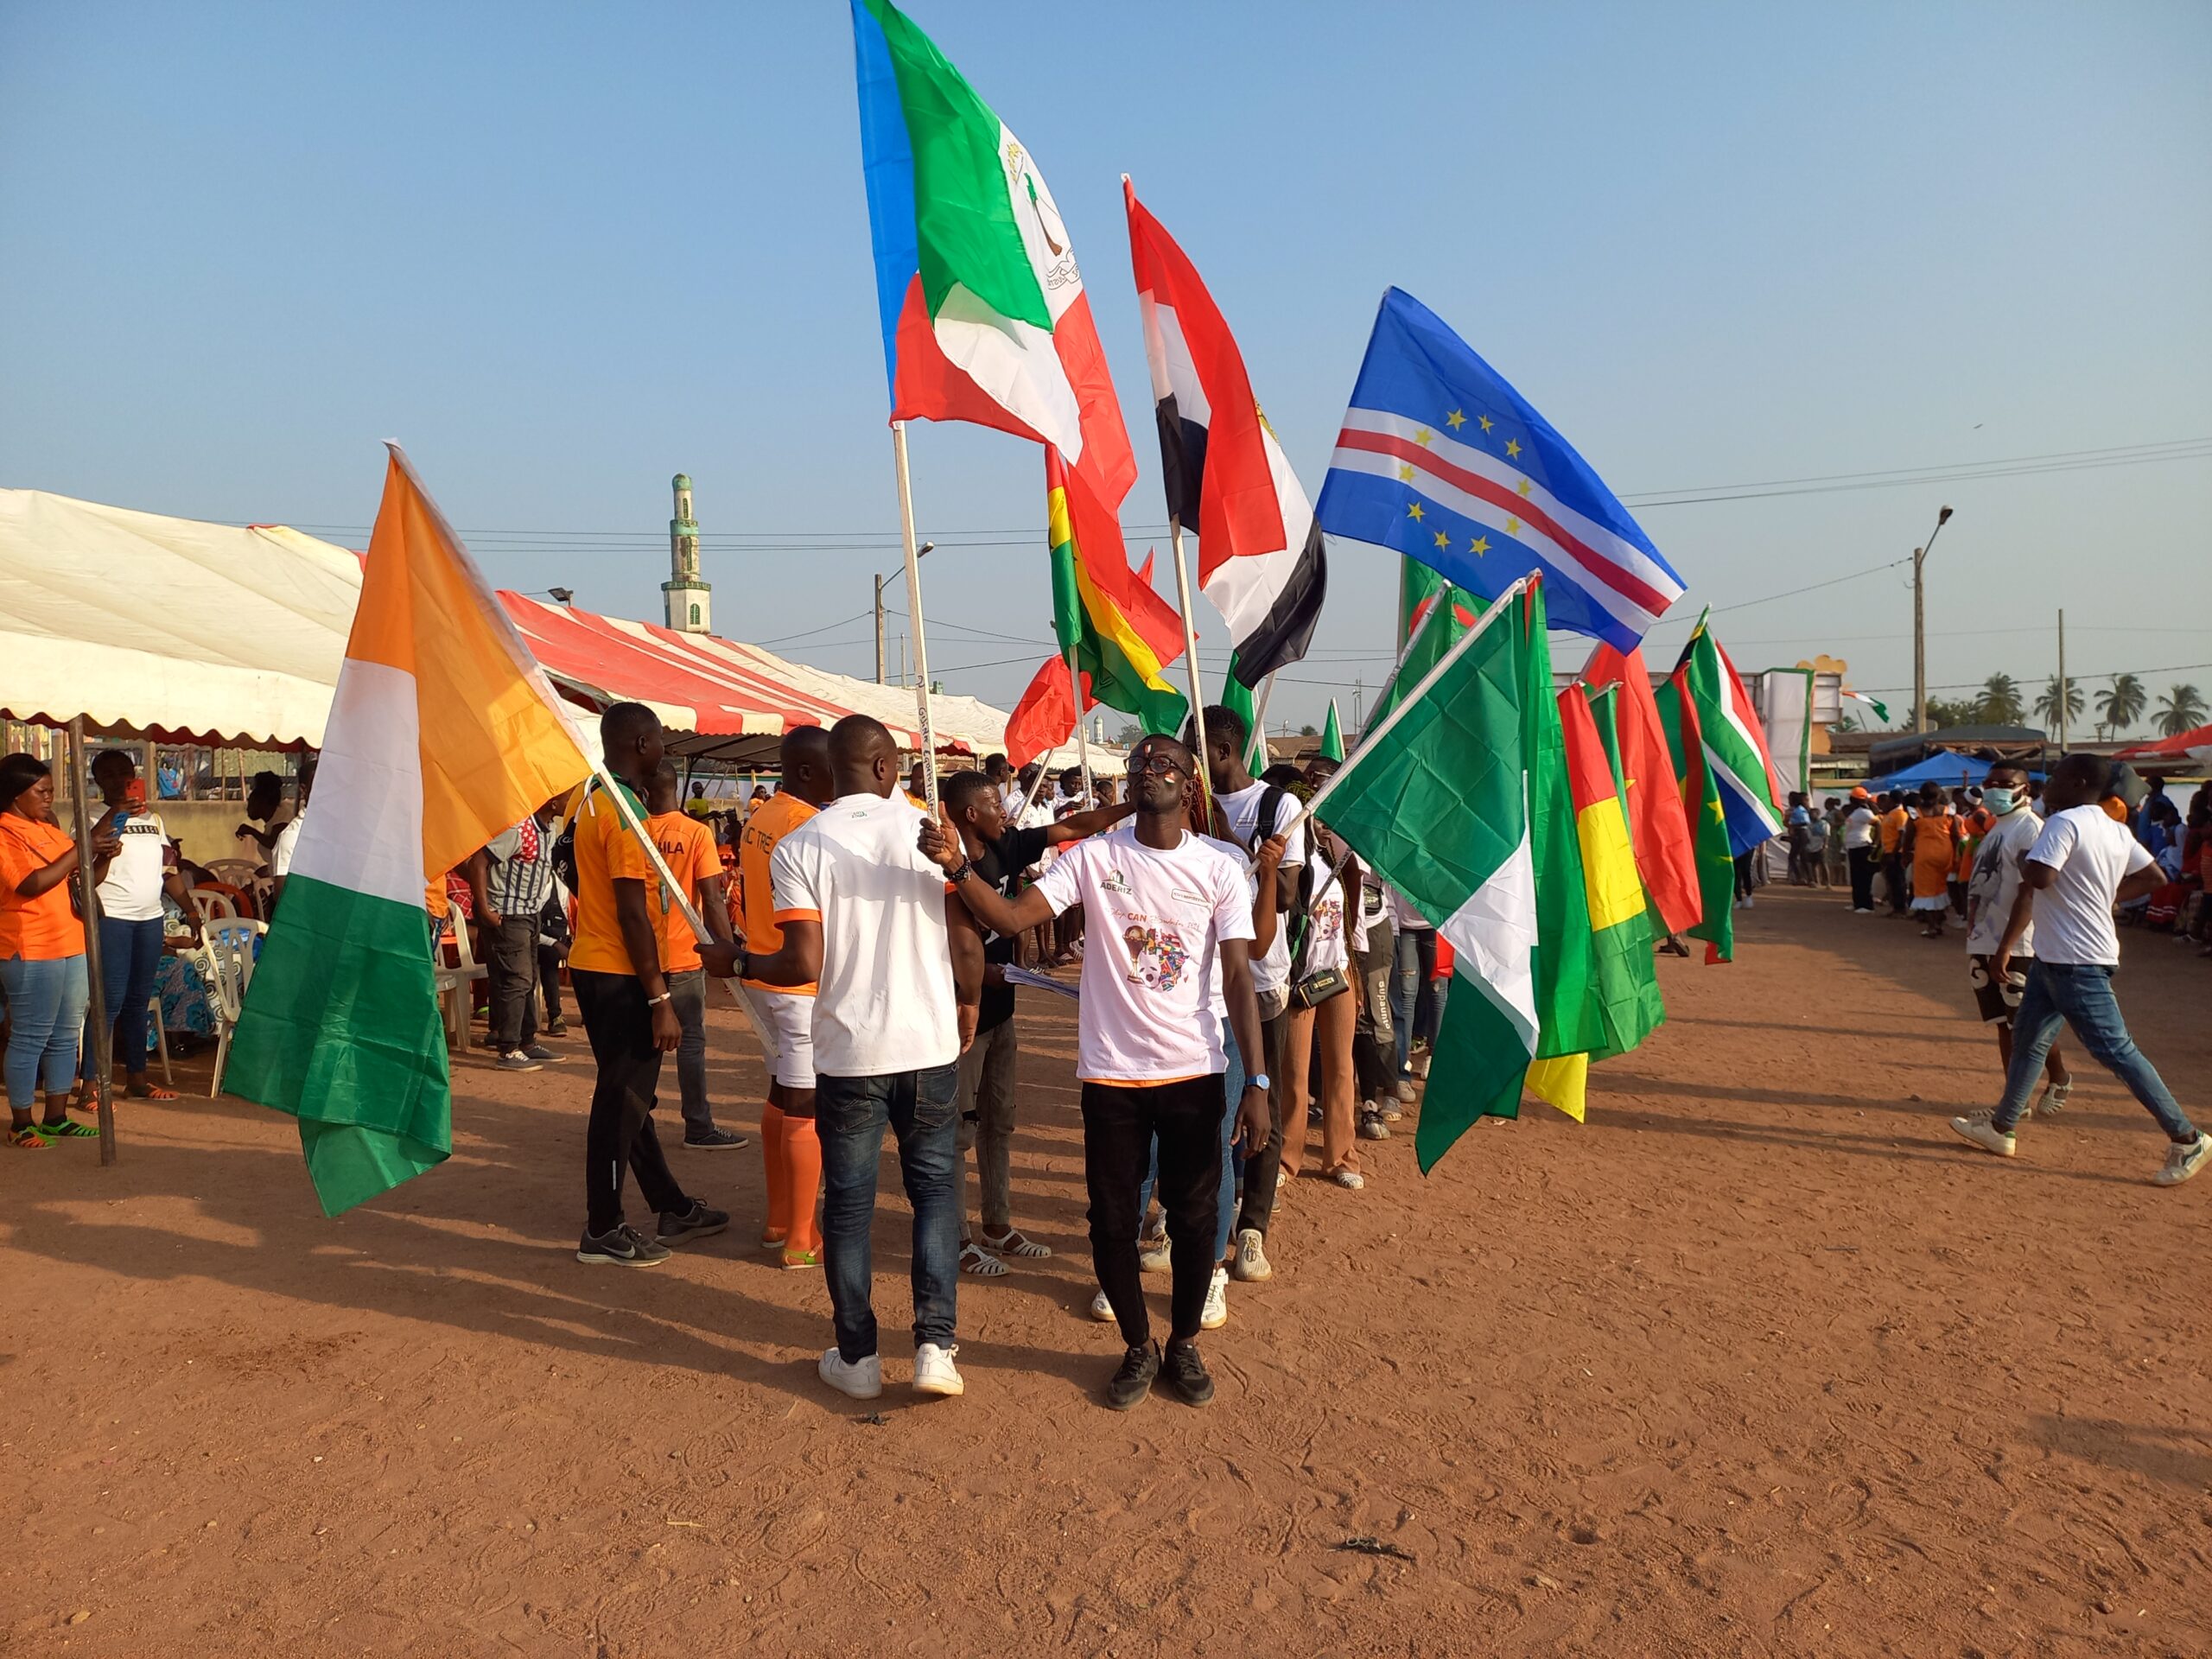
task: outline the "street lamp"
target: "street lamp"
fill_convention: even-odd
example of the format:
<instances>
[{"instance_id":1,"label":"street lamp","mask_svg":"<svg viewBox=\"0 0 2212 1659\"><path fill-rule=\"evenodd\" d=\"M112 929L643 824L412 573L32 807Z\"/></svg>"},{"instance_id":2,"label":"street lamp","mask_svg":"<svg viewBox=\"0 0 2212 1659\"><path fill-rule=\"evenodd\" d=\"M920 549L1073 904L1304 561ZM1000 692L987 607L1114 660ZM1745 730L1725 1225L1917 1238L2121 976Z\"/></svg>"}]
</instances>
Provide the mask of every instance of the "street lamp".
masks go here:
<instances>
[{"instance_id":1,"label":"street lamp","mask_svg":"<svg viewBox=\"0 0 2212 1659\"><path fill-rule=\"evenodd\" d=\"M1953 515L1953 509L1946 505L1940 509L1936 524L1925 546L1914 550L1914 632L1915 678L1914 698L1916 733L1923 734L1928 731L1925 657L1923 563L1942 527Z\"/></svg>"},{"instance_id":2,"label":"street lamp","mask_svg":"<svg viewBox=\"0 0 2212 1659\"><path fill-rule=\"evenodd\" d=\"M561 587L554 587L543 591L556 602L565 606L572 606L575 595L572 589Z\"/></svg>"},{"instance_id":3,"label":"street lamp","mask_svg":"<svg viewBox=\"0 0 2212 1659\"><path fill-rule=\"evenodd\" d=\"M886 684L885 611L882 598L882 589L886 581L904 572L903 563L898 571L879 574L874 577L874 598L875 656L875 683L880 685ZM917 562L934 548L933 541L922 543L916 554Z\"/></svg>"}]
</instances>

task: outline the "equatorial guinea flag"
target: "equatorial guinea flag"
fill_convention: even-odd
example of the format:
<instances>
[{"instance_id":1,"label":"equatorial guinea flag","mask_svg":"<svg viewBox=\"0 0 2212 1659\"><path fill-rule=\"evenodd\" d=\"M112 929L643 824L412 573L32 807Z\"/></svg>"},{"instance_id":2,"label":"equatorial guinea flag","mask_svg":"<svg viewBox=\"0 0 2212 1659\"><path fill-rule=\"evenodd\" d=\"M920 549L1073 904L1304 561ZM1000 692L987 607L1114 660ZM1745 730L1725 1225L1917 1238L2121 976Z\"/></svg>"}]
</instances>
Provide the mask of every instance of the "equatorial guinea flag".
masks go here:
<instances>
[{"instance_id":1,"label":"equatorial guinea flag","mask_svg":"<svg viewBox=\"0 0 2212 1659\"><path fill-rule=\"evenodd\" d=\"M1135 197L1132 181L1124 175L1125 206L1162 454L1169 515L1199 535L1199 585L1230 626L1236 677L1248 688L1306 654L1325 595L1326 569L1322 539L1307 499L1256 402L1239 348L1216 303L1183 251Z\"/></svg>"},{"instance_id":2,"label":"equatorial guinea flag","mask_svg":"<svg viewBox=\"0 0 2212 1659\"><path fill-rule=\"evenodd\" d=\"M863 162L893 417L969 421L1058 446L1071 468L1090 477L1103 505L1116 511L1135 480L1136 467L1065 227L1032 156L925 34L887 0L851 0Z\"/></svg>"},{"instance_id":3,"label":"equatorial guinea flag","mask_svg":"<svg viewBox=\"0 0 2212 1659\"><path fill-rule=\"evenodd\" d=\"M593 770L549 683L395 444L346 655L335 690L312 801L303 814L296 852L233 1039L225 1078L229 1092L296 1116L310 1176L326 1213L335 1215L441 1162L451 1150L450 1078L434 977L434 938L426 905L430 882Z\"/></svg>"}]
</instances>

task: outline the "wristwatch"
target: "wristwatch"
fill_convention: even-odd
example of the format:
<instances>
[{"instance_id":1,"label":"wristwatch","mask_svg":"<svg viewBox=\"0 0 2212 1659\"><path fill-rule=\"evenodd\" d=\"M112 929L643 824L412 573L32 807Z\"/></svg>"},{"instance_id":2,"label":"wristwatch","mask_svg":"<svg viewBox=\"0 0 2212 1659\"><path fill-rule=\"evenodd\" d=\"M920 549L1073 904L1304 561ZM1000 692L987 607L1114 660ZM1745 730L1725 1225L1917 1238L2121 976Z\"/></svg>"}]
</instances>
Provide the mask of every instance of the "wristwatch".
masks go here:
<instances>
[{"instance_id":1,"label":"wristwatch","mask_svg":"<svg viewBox=\"0 0 2212 1659\"><path fill-rule=\"evenodd\" d=\"M1245 1082L1248 1089L1257 1089L1262 1091L1271 1091L1271 1080L1267 1074L1261 1073L1249 1075Z\"/></svg>"}]
</instances>

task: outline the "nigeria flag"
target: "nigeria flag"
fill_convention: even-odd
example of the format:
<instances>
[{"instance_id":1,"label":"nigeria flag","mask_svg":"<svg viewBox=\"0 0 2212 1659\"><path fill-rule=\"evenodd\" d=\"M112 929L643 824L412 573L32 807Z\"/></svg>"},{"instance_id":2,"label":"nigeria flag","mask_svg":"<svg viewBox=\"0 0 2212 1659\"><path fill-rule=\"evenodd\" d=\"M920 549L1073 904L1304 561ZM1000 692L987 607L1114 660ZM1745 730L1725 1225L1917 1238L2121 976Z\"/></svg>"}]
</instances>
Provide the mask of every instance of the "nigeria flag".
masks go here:
<instances>
[{"instance_id":1,"label":"nigeria flag","mask_svg":"<svg viewBox=\"0 0 2212 1659\"><path fill-rule=\"evenodd\" d=\"M1514 1116L1540 1033L1536 982L1537 905L1525 775L1523 702L1531 615L1526 583L1510 588L1408 694L1401 709L1351 755L1317 816L1431 921L1453 948L1457 980L1436 1044L1415 1144L1424 1172L1482 1115Z\"/></svg>"}]
</instances>

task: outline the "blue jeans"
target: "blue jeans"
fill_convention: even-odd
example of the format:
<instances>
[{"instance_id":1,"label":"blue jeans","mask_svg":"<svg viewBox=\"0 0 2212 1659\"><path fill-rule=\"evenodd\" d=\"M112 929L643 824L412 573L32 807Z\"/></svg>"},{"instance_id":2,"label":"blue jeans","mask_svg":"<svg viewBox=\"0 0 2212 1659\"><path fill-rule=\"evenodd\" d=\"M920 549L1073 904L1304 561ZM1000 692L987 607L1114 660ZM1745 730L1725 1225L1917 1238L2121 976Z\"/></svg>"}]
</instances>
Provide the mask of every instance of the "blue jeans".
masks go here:
<instances>
[{"instance_id":1,"label":"blue jeans","mask_svg":"<svg viewBox=\"0 0 2212 1659\"><path fill-rule=\"evenodd\" d=\"M1240 1050L1232 1032L1227 1032L1224 1046L1227 1060L1224 1084L1227 1103L1221 1130L1222 1169L1213 1260L1218 1264L1225 1256L1236 1215L1236 1184L1245 1160L1233 1147L1238 1109L1246 1083ZM1158 1176L1158 1143L1155 1136L1147 1169L1139 1196L1138 1213L1141 1220L1148 1212Z\"/></svg>"},{"instance_id":2,"label":"blue jeans","mask_svg":"<svg viewBox=\"0 0 2212 1659\"><path fill-rule=\"evenodd\" d=\"M149 1046L149 1006L154 995L162 955L165 924L159 918L132 922L104 917L99 920L105 1009L112 1025L114 1045L111 1058L120 1058L127 1075L138 1078L147 1072ZM86 1078L92 1077L92 1047L88 1033L79 1071Z\"/></svg>"},{"instance_id":3,"label":"blue jeans","mask_svg":"<svg viewBox=\"0 0 2212 1659\"><path fill-rule=\"evenodd\" d=\"M2029 964L2023 998L2013 1020L2013 1048L2003 1097L1993 1117L1993 1128L2009 1134L2024 1113L2062 1023L2070 1026L2089 1053L2118 1076L2175 1143L2194 1141L2197 1133L2154 1069L2130 1038L2112 988L2113 967L2050 964L2037 961Z\"/></svg>"},{"instance_id":4,"label":"blue jeans","mask_svg":"<svg viewBox=\"0 0 2212 1659\"><path fill-rule=\"evenodd\" d=\"M1434 978L1437 933L1433 928L1405 928L1396 933L1390 995L1398 1077L1411 1078L1410 1047L1416 1037L1433 1044L1440 1024L1445 986Z\"/></svg>"},{"instance_id":5,"label":"blue jeans","mask_svg":"<svg viewBox=\"0 0 2212 1659\"><path fill-rule=\"evenodd\" d=\"M4 988L11 1027L3 1065L10 1107L26 1112L33 1108L41 1081L48 1096L67 1096L75 1081L79 1039L84 1024L89 989L86 957L80 954L63 958L32 960L16 957L0 960L0 988Z\"/></svg>"},{"instance_id":6,"label":"blue jeans","mask_svg":"<svg viewBox=\"0 0 2212 1659\"><path fill-rule=\"evenodd\" d=\"M950 1348L955 1340L960 1210L960 1165L957 1138L957 1065L950 1064L926 1070L868 1077L818 1076L815 1120L821 1147L824 1198L822 1227L824 1257L838 1351L851 1363L878 1352L878 1327L872 1306L871 1230L877 1194L879 1163L887 1126L896 1137L903 1183L913 1212L912 1266L915 1341Z\"/></svg>"}]
</instances>

